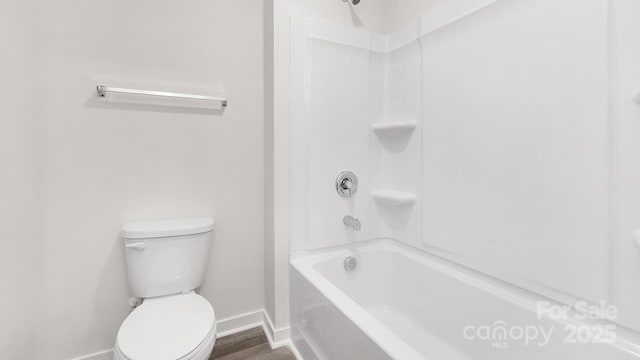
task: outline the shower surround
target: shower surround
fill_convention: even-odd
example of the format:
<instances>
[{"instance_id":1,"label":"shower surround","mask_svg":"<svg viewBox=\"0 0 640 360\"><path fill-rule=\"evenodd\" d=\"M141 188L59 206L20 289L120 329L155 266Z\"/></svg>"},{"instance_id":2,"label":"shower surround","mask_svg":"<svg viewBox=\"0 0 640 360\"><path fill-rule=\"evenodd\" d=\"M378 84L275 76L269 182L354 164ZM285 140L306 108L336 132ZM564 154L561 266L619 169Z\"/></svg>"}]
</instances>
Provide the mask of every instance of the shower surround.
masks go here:
<instances>
[{"instance_id":1,"label":"shower surround","mask_svg":"<svg viewBox=\"0 0 640 360\"><path fill-rule=\"evenodd\" d=\"M632 274L614 279L614 257L628 263L630 255L613 235L616 173L612 160L615 136L610 103L617 84L613 65L617 55L612 39L623 22L615 22L614 11L640 11L628 1L589 0L584 2L519 0L515 1L448 1L394 33L381 35L314 19L293 17L291 23L291 331L293 341L304 358L420 359L427 358L468 359L533 359L537 358L640 359L640 317L633 303L640 291ZM602 319L585 321L580 311L566 313L562 319L542 309L572 307L584 310L581 304L599 304L616 312ZM335 194L335 176L345 169L358 175L360 190L349 199ZM538 332L534 342L508 334L513 328ZM344 215L360 219L360 232L344 226ZM356 259L357 268L346 270L343 263L348 256ZM474 333L488 329L499 334L497 339ZM571 328L580 335L573 344ZM623 288L634 289L620 296Z\"/></svg>"}]
</instances>

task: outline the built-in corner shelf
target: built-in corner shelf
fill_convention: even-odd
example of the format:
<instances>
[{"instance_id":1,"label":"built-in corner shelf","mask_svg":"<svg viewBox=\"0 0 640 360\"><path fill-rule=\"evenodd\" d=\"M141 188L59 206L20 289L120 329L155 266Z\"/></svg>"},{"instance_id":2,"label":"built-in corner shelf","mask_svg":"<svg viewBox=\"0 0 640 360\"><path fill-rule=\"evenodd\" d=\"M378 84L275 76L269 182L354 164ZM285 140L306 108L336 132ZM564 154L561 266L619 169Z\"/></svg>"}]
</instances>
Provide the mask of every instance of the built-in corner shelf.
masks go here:
<instances>
[{"instance_id":1,"label":"built-in corner shelf","mask_svg":"<svg viewBox=\"0 0 640 360\"><path fill-rule=\"evenodd\" d=\"M413 205L417 199L417 195L414 193L392 190L375 190L372 194L374 200L378 203L382 205L391 206L402 206Z\"/></svg>"},{"instance_id":2,"label":"built-in corner shelf","mask_svg":"<svg viewBox=\"0 0 640 360\"><path fill-rule=\"evenodd\" d=\"M409 121L405 121L386 123L377 123L372 125L373 132L380 136L386 136L393 137L409 135L415 130L417 126L417 122L411 120Z\"/></svg>"}]
</instances>

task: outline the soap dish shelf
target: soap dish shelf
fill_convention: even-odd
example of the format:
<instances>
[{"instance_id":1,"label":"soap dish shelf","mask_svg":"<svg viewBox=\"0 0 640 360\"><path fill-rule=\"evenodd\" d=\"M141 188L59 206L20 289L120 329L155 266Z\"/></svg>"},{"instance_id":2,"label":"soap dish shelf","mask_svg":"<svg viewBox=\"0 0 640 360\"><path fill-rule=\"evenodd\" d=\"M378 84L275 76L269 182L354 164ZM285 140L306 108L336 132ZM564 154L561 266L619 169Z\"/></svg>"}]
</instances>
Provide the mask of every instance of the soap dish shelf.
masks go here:
<instances>
[{"instance_id":1,"label":"soap dish shelf","mask_svg":"<svg viewBox=\"0 0 640 360\"><path fill-rule=\"evenodd\" d=\"M389 206L404 206L413 205L417 200L417 196L415 193L393 190L375 190L372 194L373 199L378 203L382 205Z\"/></svg>"},{"instance_id":2,"label":"soap dish shelf","mask_svg":"<svg viewBox=\"0 0 640 360\"><path fill-rule=\"evenodd\" d=\"M387 136L392 137L405 136L413 133L417 126L417 122L411 120L409 121L405 121L386 123L376 123L371 126L373 132L380 136Z\"/></svg>"}]
</instances>

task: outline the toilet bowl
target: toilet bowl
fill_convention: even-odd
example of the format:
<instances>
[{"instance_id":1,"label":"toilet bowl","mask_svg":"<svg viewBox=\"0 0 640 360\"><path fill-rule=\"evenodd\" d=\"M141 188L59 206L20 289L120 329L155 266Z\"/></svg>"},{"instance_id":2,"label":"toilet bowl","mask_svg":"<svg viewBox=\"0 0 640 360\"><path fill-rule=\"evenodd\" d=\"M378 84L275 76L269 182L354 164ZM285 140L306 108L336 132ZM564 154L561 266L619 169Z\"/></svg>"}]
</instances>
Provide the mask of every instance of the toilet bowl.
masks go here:
<instances>
[{"instance_id":1,"label":"toilet bowl","mask_svg":"<svg viewBox=\"0 0 640 360\"><path fill-rule=\"evenodd\" d=\"M193 360L208 359L215 342L216 324L214 310L207 300L194 293L175 295L147 300L127 317L123 323L118 333L114 353L114 359L119 360L168 359L166 360L188 359Z\"/></svg>"},{"instance_id":2,"label":"toilet bowl","mask_svg":"<svg viewBox=\"0 0 640 360\"><path fill-rule=\"evenodd\" d=\"M190 218L133 222L127 223L123 226L122 235L125 245L131 291L133 295L143 299L142 304L135 308L125 319L118 332L113 356L114 360L207 360L212 352L216 338L216 319L213 307L205 298L195 293L194 289L198 288L203 282L209 252L211 233L213 229L213 218Z\"/></svg>"}]
</instances>

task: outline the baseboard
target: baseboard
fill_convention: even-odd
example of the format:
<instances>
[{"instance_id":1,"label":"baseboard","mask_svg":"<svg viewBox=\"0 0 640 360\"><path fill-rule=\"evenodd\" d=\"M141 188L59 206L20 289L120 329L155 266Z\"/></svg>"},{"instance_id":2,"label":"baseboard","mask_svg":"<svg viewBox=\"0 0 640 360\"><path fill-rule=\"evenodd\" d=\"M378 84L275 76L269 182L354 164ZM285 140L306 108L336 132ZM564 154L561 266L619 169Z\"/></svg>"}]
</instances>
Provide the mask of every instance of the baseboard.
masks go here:
<instances>
[{"instance_id":1,"label":"baseboard","mask_svg":"<svg viewBox=\"0 0 640 360\"><path fill-rule=\"evenodd\" d=\"M69 360L113 360L113 349L108 349L110 350L105 350L98 352L79 357L71 359Z\"/></svg>"},{"instance_id":2,"label":"baseboard","mask_svg":"<svg viewBox=\"0 0 640 360\"><path fill-rule=\"evenodd\" d=\"M297 360L304 360L300 354L293 344L290 338L290 328L288 327L280 329L275 329L272 321L268 314L264 311L263 329L267 337L269 343L272 349L278 348L284 346L288 347L293 353Z\"/></svg>"},{"instance_id":3,"label":"baseboard","mask_svg":"<svg viewBox=\"0 0 640 360\"><path fill-rule=\"evenodd\" d=\"M224 319L218 320L217 327L217 337L222 337L236 333L253 328L262 326L264 322L264 312L262 309L257 311L251 312L239 315Z\"/></svg>"},{"instance_id":4,"label":"baseboard","mask_svg":"<svg viewBox=\"0 0 640 360\"><path fill-rule=\"evenodd\" d=\"M272 321L264 309L263 310L247 313L218 321L218 328L217 337L227 336L253 328L258 327L262 327L267 337L270 347L273 349L285 346L290 348L298 360L302 360L302 358L290 340L290 330L288 327L280 329L275 329Z\"/></svg>"},{"instance_id":5,"label":"baseboard","mask_svg":"<svg viewBox=\"0 0 640 360\"><path fill-rule=\"evenodd\" d=\"M268 314L264 310L263 315L263 327L266 335L272 348L276 348L281 346L288 345L290 334L289 327L284 328L280 329L275 329L273 323Z\"/></svg>"},{"instance_id":6,"label":"baseboard","mask_svg":"<svg viewBox=\"0 0 640 360\"><path fill-rule=\"evenodd\" d=\"M222 319L217 321L217 332L216 337L222 337L230 335L256 327L262 327L266 335L270 345L273 349L285 346L289 347L295 355L297 359L302 360L298 352L290 341L290 328L276 329L268 315L264 310L260 310ZM113 360L113 350L109 349L69 360Z\"/></svg>"}]
</instances>

